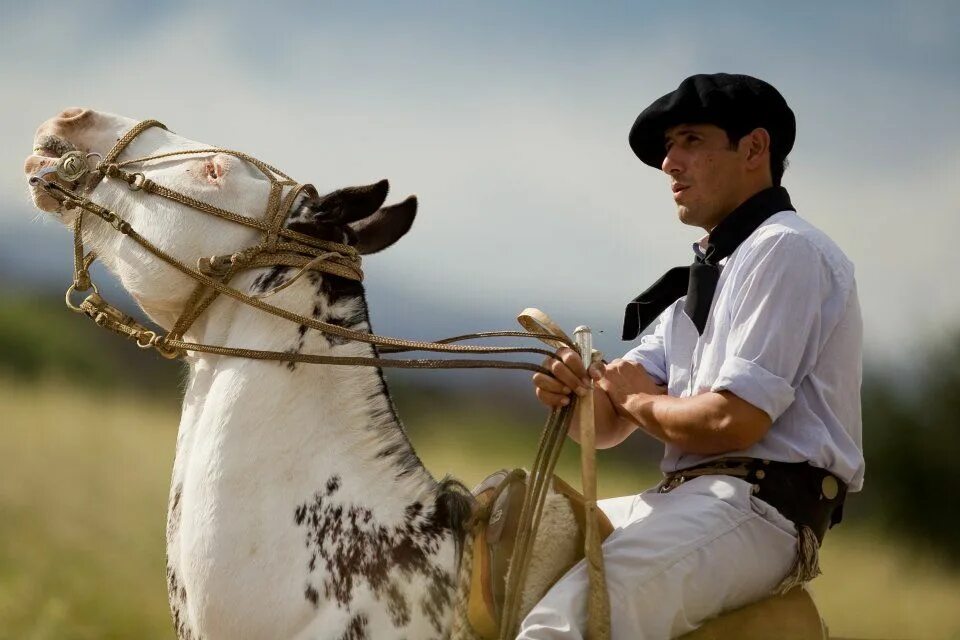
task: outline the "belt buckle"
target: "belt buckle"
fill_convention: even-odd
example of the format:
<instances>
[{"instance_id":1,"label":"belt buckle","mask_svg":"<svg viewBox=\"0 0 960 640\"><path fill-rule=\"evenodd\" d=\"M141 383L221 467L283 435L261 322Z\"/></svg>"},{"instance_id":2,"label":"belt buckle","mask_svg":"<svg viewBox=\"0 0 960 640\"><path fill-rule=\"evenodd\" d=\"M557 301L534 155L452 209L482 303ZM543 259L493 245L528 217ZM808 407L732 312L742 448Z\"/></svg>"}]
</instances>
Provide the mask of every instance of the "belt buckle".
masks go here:
<instances>
[{"instance_id":1,"label":"belt buckle","mask_svg":"<svg viewBox=\"0 0 960 640\"><path fill-rule=\"evenodd\" d=\"M836 478L832 475L826 475L821 482L821 491L822 497L829 501L835 499L839 492L839 484Z\"/></svg>"}]
</instances>

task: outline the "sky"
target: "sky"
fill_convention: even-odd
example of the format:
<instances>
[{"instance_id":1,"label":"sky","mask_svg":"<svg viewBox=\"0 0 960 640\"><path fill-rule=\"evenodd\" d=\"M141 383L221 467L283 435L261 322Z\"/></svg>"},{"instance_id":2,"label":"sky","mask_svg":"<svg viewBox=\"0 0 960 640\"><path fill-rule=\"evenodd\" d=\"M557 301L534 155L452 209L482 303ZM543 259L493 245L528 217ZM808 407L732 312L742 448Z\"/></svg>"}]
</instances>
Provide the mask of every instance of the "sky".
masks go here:
<instances>
[{"instance_id":1,"label":"sky","mask_svg":"<svg viewBox=\"0 0 960 640\"><path fill-rule=\"evenodd\" d=\"M513 326L514 315L528 305L542 308L567 326L591 324L609 356L630 348L618 340L623 305L671 267L691 261L690 244L703 233L678 221L665 174L639 163L627 146L627 133L638 112L690 74L722 71L755 75L777 86L798 117L797 141L783 182L800 214L830 235L856 264L868 358L884 364L916 359L960 329L960 290L951 251L960 217L960 44L960 5L954 2L632 2L251 3L12 3L0 0L0 59L5 83L0 118L0 286L69 278L69 234L31 208L21 167L38 124L69 106L84 106L138 118L156 118L187 138L249 152L322 191L389 178L393 202L415 192L421 205L413 231L396 246L365 261L375 330L423 337Z\"/></svg>"}]
</instances>

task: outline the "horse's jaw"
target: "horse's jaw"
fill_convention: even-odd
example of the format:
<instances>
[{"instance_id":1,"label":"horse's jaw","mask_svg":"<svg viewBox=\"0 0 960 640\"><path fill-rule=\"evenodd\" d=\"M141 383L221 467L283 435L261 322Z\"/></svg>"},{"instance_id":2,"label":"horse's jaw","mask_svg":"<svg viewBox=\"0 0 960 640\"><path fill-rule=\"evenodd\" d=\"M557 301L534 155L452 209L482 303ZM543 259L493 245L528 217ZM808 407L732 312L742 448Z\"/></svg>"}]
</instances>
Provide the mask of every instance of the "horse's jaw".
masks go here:
<instances>
[{"instance_id":1,"label":"horse's jaw","mask_svg":"<svg viewBox=\"0 0 960 640\"><path fill-rule=\"evenodd\" d=\"M454 577L456 536L435 514L438 485L416 458L395 415L379 370L365 367L333 367L199 356L192 362L177 445L168 521L168 582L171 605L182 636L288 638L339 635L352 626L363 626L373 638L442 636L448 622ZM372 347L356 343L329 345L324 337L301 331L297 326L224 300L216 302L188 338L200 341L281 351L295 347L305 352L370 356ZM274 296L281 307L309 297L314 285L303 281ZM334 313L337 304L330 304L323 312Z\"/></svg>"}]
</instances>

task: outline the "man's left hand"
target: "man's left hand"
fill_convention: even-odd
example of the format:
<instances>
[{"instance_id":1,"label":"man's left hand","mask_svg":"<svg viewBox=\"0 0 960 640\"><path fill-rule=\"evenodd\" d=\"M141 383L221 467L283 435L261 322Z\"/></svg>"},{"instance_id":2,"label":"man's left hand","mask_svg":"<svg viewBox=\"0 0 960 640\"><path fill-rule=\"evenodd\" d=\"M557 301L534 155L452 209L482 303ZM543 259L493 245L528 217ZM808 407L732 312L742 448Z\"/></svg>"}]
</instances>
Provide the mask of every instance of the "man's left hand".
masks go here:
<instances>
[{"instance_id":1,"label":"man's left hand","mask_svg":"<svg viewBox=\"0 0 960 640\"><path fill-rule=\"evenodd\" d=\"M635 423L637 418L631 416L626 407L630 398L640 395L666 395L666 387L657 384L642 365L621 359L616 359L598 371L599 377L594 376L598 385L608 396L614 408L619 415Z\"/></svg>"}]
</instances>

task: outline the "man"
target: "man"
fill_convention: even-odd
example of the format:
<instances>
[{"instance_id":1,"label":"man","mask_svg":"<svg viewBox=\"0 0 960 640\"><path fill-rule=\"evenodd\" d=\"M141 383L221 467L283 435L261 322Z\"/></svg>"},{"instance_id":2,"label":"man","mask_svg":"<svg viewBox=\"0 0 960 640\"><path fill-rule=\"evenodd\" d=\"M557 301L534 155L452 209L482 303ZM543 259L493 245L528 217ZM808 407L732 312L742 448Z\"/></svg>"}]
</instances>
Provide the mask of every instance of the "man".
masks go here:
<instances>
[{"instance_id":1,"label":"man","mask_svg":"<svg viewBox=\"0 0 960 640\"><path fill-rule=\"evenodd\" d=\"M694 75L640 113L630 133L630 146L643 162L667 174L680 220L709 232L695 247L694 265L673 269L627 306L623 338L630 340L655 319L655 329L622 358L588 372L595 381L597 447L614 447L638 429L665 443L662 484L639 495L606 500L600 504L617 529L603 544L614 638L669 638L688 632L709 618L812 578L818 573L815 554L827 528L839 520L844 493L861 489L863 474L859 393L861 378L861 321L852 264L827 236L797 215L780 180L795 137L795 117L778 91L763 81L745 75ZM520 638L581 638L585 623L586 572L581 563L554 586L523 622ZM562 348L559 361L544 361L554 376L534 375L536 395L547 406L568 405L570 393L587 394L588 374L576 352Z\"/></svg>"}]
</instances>

